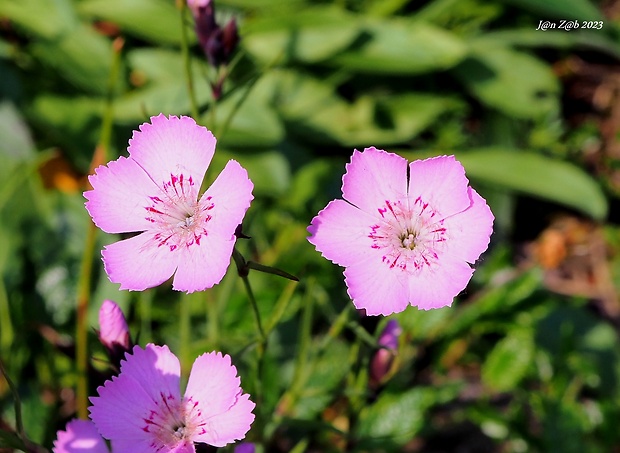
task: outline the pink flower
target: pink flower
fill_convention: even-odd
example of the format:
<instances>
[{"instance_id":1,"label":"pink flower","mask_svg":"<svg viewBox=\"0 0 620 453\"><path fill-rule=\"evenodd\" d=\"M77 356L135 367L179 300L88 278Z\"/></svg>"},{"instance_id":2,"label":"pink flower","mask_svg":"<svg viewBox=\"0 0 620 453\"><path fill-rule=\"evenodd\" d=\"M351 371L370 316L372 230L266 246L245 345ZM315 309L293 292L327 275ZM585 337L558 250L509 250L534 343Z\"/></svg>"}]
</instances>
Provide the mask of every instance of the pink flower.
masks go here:
<instances>
[{"instance_id":1,"label":"pink flower","mask_svg":"<svg viewBox=\"0 0 620 453\"><path fill-rule=\"evenodd\" d=\"M57 436L52 451L54 453L109 453L108 447L94 425L90 420L83 420L75 419L66 424L66 431L58 431Z\"/></svg>"},{"instance_id":2,"label":"pink flower","mask_svg":"<svg viewBox=\"0 0 620 453\"><path fill-rule=\"evenodd\" d=\"M389 314L402 311L410 304L422 309L440 308L451 304L453 300L467 285L473 273L472 265L488 246L494 217L486 203L469 185L462 165L450 155L415 161L408 165L405 158L372 147L360 152L356 150L346 168L342 188L344 200L333 200L313 220L308 230L311 234L309 240L325 258L346 268L344 272L348 293L357 308L365 308L368 315Z\"/></svg>"},{"instance_id":3,"label":"pink flower","mask_svg":"<svg viewBox=\"0 0 620 453\"><path fill-rule=\"evenodd\" d=\"M121 364L121 373L98 388L98 397L91 397L90 416L102 436L112 441L117 451L137 453L195 453L194 442L204 443L220 447L244 437L254 419L252 412L255 405L242 391L239 378L229 356L214 352L201 355L194 362L184 396L180 392L180 364L177 358L167 347L148 344L144 350L137 345Z\"/></svg>"},{"instance_id":4,"label":"pink flower","mask_svg":"<svg viewBox=\"0 0 620 453\"><path fill-rule=\"evenodd\" d=\"M250 204L253 186L245 170L235 160L230 160L218 177L199 199L198 194L204 175L214 154L216 140L206 128L197 125L192 118L159 115L135 131L128 147L129 155L100 167L88 178L94 189L84 193L87 209L97 226L108 233L141 232L135 236L106 246L102 253L105 269L111 281L120 284L120 289L141 290L161 284L174 274L173 288L187 293L208 289L221 280L228 266L235 241L234 233Z\"/></svg>"}]
</instances>

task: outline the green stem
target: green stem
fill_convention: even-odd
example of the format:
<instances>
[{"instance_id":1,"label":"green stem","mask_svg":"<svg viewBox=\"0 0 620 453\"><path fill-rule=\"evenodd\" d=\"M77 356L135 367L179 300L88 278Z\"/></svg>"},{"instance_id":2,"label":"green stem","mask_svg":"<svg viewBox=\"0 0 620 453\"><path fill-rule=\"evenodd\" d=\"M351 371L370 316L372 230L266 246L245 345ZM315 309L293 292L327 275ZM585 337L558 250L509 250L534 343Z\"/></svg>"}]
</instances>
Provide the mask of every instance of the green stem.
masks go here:
<instances>
[{"instance_id":1,"label":"green stem","mask_svg":"<svg viewBox=\"0 0 620 453\"><path fill-rule=\"evenodd\" d=\"M190 348L191 336L190 334L191 330L191 305L195 296L193 295L184 295L179 298L179 308L180 312L179 317L179 351L181 361L182 369L185 370L191 360ZM182 375L187 375L186 373L182 373Z\"/></svg>"},{"instance_id":2,"label":"green stem","mask_svg":"<svg viewBox=\"0 0 620 453\"><path fill-rule=\"evenodd\" d=\"M198 121L199 114L198 105L194 89L192 69L191 68L191 58L189 50L189 42L185 20L187 7L186 0L177 0L177 6L180 10L181 32L181 48L187 86L188 94L190 101L191 113L193 118Z\"/></svg>"},{"instance_id":3,"label":"green stem","mask_svg":"<svg viewBox=\"0 0 620 453\"><path fill-rule=\"evenodd\" d=\"M76 360L77 380L76 401L78 417L84 419L88 418L88 351L87 336L89 329L87 319L89 302L91 290L91 280L96 238L96 227L91 220L88 226L82 259L77 291L76 332ZM102 162L107 162L112 132L114 91L120 65L120 55L124 42L120 37L113 44L113 56L103 117L99 142L95 150L91 166L95 167Z\"/></svg>"},{"instance_id":4,"label":"green stem","mask_svg":"<svg viewBox=\"0 0 620 453\"><path fill-rule=\"evenodd\" d=\"M266 343L267 338L264 330L262 324L257 302L255 298L249 281L248 276L241 276L245 288L252 307L257 327L258 332L262 343Z\"/></svg>"},{"instance_id":5,"label":"green stem","mask_svg":"<svg viewBox=\"0 0 620 453\"><path fill-rule=\"evenodd\" d=\"M152 342L152 307L153 291L143 291L138 294L138 301L140 309L140 329L139 333L141 342L148 343Z\"/></svg>"},{"instance_id":6,"label":"green stem","mask_svg":"<svg viewBox=\"0 0 620 453\"><path fill-rule=\"evenodd\" d=\"M21 402L18 391L5 369L2 360L0 360L0 373L4 376L10 390L13 396L14 400L15 422L17 433L23 442L26 438L23 423L22 417L21 406Z\"/></svg>"},{"instance_id":7,"label":"green stem","mask_svg":"<svg viewBox=\"0 0 620 453\"><path fill-rule=\"evenodd\" d=\"M88 416L87 405L88 407L88 355L87 334L89 330L87 320L88 309L91 287L91 276L96 234L96 228L93 222L89 222L83 254L80 275L78 283L78 291L76 321L76 353L77 383L76 400L78 417L85 420Z\"/></svg>"},{"instance_id":8,"label":"green stem","mask_svg":"<svg viewBox=\"0 0 620 453\"><path fill-rule=\"evenodd\" d=\"M9 303L3 278L0 278L0 355L5 354L9 355L9 349L13 341L14 335L13 326L11 320Z\"/></svg>"}]
</instances>

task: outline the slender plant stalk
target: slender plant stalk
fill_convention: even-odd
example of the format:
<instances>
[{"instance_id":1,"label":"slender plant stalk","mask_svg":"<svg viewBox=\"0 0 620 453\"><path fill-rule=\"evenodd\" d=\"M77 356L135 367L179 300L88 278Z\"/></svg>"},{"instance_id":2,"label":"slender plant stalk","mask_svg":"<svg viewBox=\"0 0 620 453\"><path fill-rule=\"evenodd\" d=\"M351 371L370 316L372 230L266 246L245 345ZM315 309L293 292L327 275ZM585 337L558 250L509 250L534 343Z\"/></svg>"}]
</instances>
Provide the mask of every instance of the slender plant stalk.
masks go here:
<instances>
[{"instance_id":1,"label":"slender plant stalk","mask_svg":"<svg viewBox=\"0 0 620 453\"><path fill-rule=\"evenodd\" d=\"M21 408L21 401L17 389L7 373L1 360L0 361L0 372L4 377L13 396L14 400L15 421L16 431L23 442L26 438L23 423Z\"/></svg>"},{"instance_id":2,"label":"slender plant stalk","mask_svg":"<svg viewBox=\"0 0 620 453\"><path fill-rule=\"evenodd\" d=\"M14 337L14 329L11 320L9 303L3 279L0 279L0 355L5 354L9 355L9 349Z\"/></svg>"},{"instance_id":3,"label":"slender plant stalk","mask_svg":"<svg viewBox=\"0 0 620 453\"><path fill-rule=\"evenodd\" d=\"M88 417L87 407L88 403L88 353L87 336L89 329L87 319L91 288L91 279L96 237L96 226L90 221L88 226L82 259L77 294L76 331L76 356L77 382L76 401L78 417L84 419ZM113 105L115 86L120 65L120 56L124 41L118 37L113 44L113 56L109 78L106 100L99 142L95 150L91 164L91 173L99 164L107 162L112 131L113 117Z\"/></svg>"},{"instance_id":4,"label":"slender plant stalk","mask_svg":"<svg viewBox=\"0 0 620 453\"><path fill-rule=\"evenodd\" d=\"M76 352L77 384L76 400L78 417L85 420L88 416L87 406L88 402L88 355L87 338L88 328L87 317L91 288L91 280L92 266L96 234L96 226L91 222L89 222L82 258L81 270L78 285L76 337Z\"/></svg>"},{"instance_id":5,"label":"slender plant stalk","mask_svg":"<svg viewBox=\"0 0 620 453\"><path fill-rule=\"evenodd\" d=\"M179 352L183 371L187 371L186 368L188 367L191 360L191 305L198 302L196 300L202 293L194 293L192 294L184 294L179 299L179 308L180 312L179 321ZM184 372L182 375L186 376L189 374Z\"/></svg>"},{"instance_id":6,"label":"slender plant stalk","mask_svg":"<svg viewBox=\"0 0 620 453\"><path fill-rule=\"evenodd\" d=\"M181 30L181 48L187 86L188 94L190 101L190 105L192 117L196 120L198 120L199 112L194 88L192 71L191 66L191 59L189 49L189 40L185 23L186 11L187 9L186 0L177 0L177 6L180 12Z\"/></svg>"}]
</instances>

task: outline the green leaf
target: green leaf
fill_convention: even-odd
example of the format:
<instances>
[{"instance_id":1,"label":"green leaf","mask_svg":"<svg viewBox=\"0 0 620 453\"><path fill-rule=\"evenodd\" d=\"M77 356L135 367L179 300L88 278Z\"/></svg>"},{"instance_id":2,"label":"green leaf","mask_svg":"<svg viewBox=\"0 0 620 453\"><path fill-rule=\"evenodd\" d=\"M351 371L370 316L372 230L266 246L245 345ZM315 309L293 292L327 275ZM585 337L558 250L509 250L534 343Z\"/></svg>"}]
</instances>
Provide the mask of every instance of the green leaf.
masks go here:
<instances>
[{"instance_id":1,"label":"green leaf","mask_svg":"<svg viewBox=\"0 0 620 453\"><path fill-rule=\"evenodd\" d=\"M277 71L268 75L257 85L266 95L280 114L287 125L296 133L307 137L314 142L336 143L348 147L402 143L409 140L434 123L441 114L459 106L459 101L446 96L432 95L411 92L397 96L363 96L350 103L341 98L330 84L312 77L292 71Z\"/></svg>"},{"instance_id":2,"label":"green leaf","mask_svg":"<svg viewBox=\"0 0 620 453\"><path fill-rule=\"evenodd\" d=\"M491 148L482 150L461 153L457 156L466 169L469 177L507 189L513 190L568 206L589 215L595 219L600 220L606 217L608 210L608 204L603 192L597 182L580 168L570 163L553 159L531 152L523 152L497 148Z\"/></svg>"},{"instance_id":3,"label":"green leaf","mask_svg":"<svg viewBox=\"0 0 620 453\"><path fill-rule=\"evenodd\" d=\"M173 2L158 0L86 0L78 3L78 11L87 17L101 19L115 23L125 32L145 39L155 43L166 44L179 44L181 40L180 12L174 6ZM190 32L189 37L195 40L195 34Z\"/></svg>"},{"instance_id":4,"label":"green leaf","mask_svg":"<svg viewBox=\"0 0 620 453\"><path fill-rule=\"evenodd\" d=\"M110 42L92 28L85 25L80 25L56 40L35 42L32 46L32 52L40 60L48 66L56 71L67 80L79 87L94 93L106 93L111 65L112 51Z\"/></svg>"},{"instance_id":5,"label":"green leaf","mask_svg":"<svg viewBox=\"0 0 620 453\"><path fill-rule=\"evenodd\" d=\"M465 45L454 35L438 27L418 21L399 19L373 20L366 23L364 28L365 36L357 44L329 60L328 63L352 71L375 74L418 74L447 69L459 63L464 57L466 53Z\"/></svg>"},{"instance_id":6,"label":"green leaf","mask_svg":"<svg viewBox=\"0 0 620 453\"><path fill-rule=\"evenodd\" d=\"M15 449L22 451L27 451L27 448L23 442L16 434L2 430L0 430L0 448Z\"/></svg>"},{"instance_id":7,"label":"green leaf","mask_svg":"<svg viewBox=\"0 0 620 453\"><path fill-rule=\"evenodd\" d=\"M215 107L217 117L215 130L218 134L219 143L224 147L237 148L260 148L275 147L284 138L284 128L274 108L261 101L258 97L253 96L253 90L238 108L237 106L243 93L240 91L222 101ZM203 117L204 122L208 123L211 113L207 112ZM224 130L223 127L230 117L230 121Z\"/></svg>"},{"instance_id":8,"label":"green leaf","mask_svg":"<svg viewBox=\"0 0 620 453\"><path fill-rule=\"evenodd\" d=\"M295 403L293 413L296 418L310 420L315 418L334 398L342 389L338 389L350 368L349 361L346 359L349 354L347 347L344 343L334 340L320 357L314 359L313 366L304 386L300 391L298 400Z\"/></svg>"},{"instance_id":9,"label":"green leaf","mask_svg":"<svg viewBox=\"0 0 620 453\"><path fill-rule=\"evenodd\" d=\"M231 153L220 147L212 160L216 168L223 168L226 162L230 159L235 159L246 169L254 185L254 195L258 193L270 196L278 196L288 190L291 178L289 164L282 154L274 151L256 152L251 154ZM209 176L212 177L218 173L210 170Z\"/></svg>"},{"instance_id":10,"label":"green leaf","mask_svg":"<svg viewBox=\"0 0 620 453\"><path fill-rule=\"evenodd\" d=\"M590 21L603 19L601 12L594 4L587 0L548 0L544 1L532 0L504 0L504 2L509 3L522 8L527 9L533 12L544 15L540 20L555 18L562 20L575 19L586 20ZM537 22L533 26L535 29L537 26Z\"/></svg>"},{"instance_id":11,"label":"green leaf","mask_svg":"<svg viewBox=\"0 0 620 453\"><path fill-rule=\"evenodd\" d=\"M39 127L46 131L46 138L58 145L62 146L66 154L70 157L73 164L78 168L84 171L88 171L93 151L99 136L99 130L103 105L103 100L88 96L63 96L42 92L35 98L29 109L29 114L36 122Z\"/></svg>"},{"instance_id":12,"label":"green leaf","mask_svg":"<svg viewBox=\"0 0 620 453\"><path fill-rule=\"evenodd\" d=\"M472 94L486 104L516 118L539 118L553 112L557 111L559 107L558 95L559 91L559 85L556 78L548 65L526 53L513 50L483 41L474 44L469 58L455 69L456 76Z\"/></svg>"},{"instance_id":13,"label":"green leaf","mask_svg":"<svg viewBox=\"0 0 620 453\"><path fill-rule=\"evenodd\" d=\"M14 105L9 102L2 102L0 105L0 156L5 163L5 159L17 161L23 161L30 160L34 155L34 144L29 130L27 125Z\"/></svg>"},{"instance_id":14,"label":"green leaf","mask_svg":"<svg viewBox=\"0 0 620 453\"><path fill-rule=\"evenodd\" d=\"M475 40L478 42L486 42L505 45L507 47L552 47L566 49L576 48L579 49L590 49L605 53L620 60L620 49L615 41L598 31L586 30L574 30L569 33L565 31L555 30L550 30L543 32L530 28L520 29L506 29L495 31L490 31Z\"/></svg>"},{"instance_id":15,"label":"green leaf","mask_svg":"<svg viewBox=\"0 0 620 453\"><path fill-rule=\"evenodd\" d=\"M0 17L5 17L12 21L16 26L24 29L35 36L48 39L53 39L69 31L77 25L77 19L73 7L73 3L69 0L3 0L0 4Z\"/></svg>"},{"instance_id":16,"label":"green leaf","mask_svg":"<svg viewBox=\"0 0 620 453\"><path fill-rule=\"evenodd\" d=\"M186 83L181 82L185 79L183 58L179 52L163 49L141 48L129 51L127 58L134 77L142 82L140 87L124 94L115 100L114 107L115 112L114 117L115 121L125 123L134 123L148 120L149 116L163 113L176 115L189 113L191 109ZM197 101L200 107L211 100L210 88L203 80L203 75L207 68L206 62L196 59L192 60L192 75L195 82Z\"/></svg>"},{"instance_id":17,"label":"green leaf","mask_svg":"<svg viewBox=\"0 0 620 453\"><path fill-rule=\"evenodd\" d=\"M533 360L535 349L532 330L527 328L516 328L508 333L492 350L485 361L482 366L482 379L485 384L494 390L499 391L509 391L515 388L518 384L525 376Z\"/></svg>"},{"instance_id":18,"label":"green leaf","mask_svg":"<svg viewBox=\"0 0 620 453\"><path fill-rule=\"evenodd\" d=\"M384 448L390 451L394 451L417 435L424 426L427 419L427 410L435 404L442 402L453 397L455 389L448 388L438 389L418 387L404 392L394 392L384 391L374 403L366 408L361 412L356 432L361 444L369 448Z\"/></svg>"},{"instance_id":19,"label":"green leaf","mask_svg":"<svg viewBox=\"0 0 620 453\"><path fill-rule=\"evenodd\" d=\"M349 46L358 35L360 31L360 25L356 17L338 8L331 7L305 9L296 15L287 12L271 15L265 15L260 18L246 23L243 29L244 35L242 44L252 55L265 64L270 64L278 58L279 62L294 60L311 63L324 60L334 55Z\"/></svg>"},{"instance_id":20,"label":"green leaf","mask_svg":"<svg viewBox=\"0 0 620 453\"><path fill-rule=\"evenodd\" d=\"M473 303L457 307L456 311L451 311L452 315L452 319L446 323L446 336L455 336L460 334L464 331L472 328L483 318L489 319L503 315L508 311L514 310L516 306L522 303L532 296L536 290L542 288L542 276L539 269L532 269L499 286L489 289Z\"/></svg>"}]
</instances>

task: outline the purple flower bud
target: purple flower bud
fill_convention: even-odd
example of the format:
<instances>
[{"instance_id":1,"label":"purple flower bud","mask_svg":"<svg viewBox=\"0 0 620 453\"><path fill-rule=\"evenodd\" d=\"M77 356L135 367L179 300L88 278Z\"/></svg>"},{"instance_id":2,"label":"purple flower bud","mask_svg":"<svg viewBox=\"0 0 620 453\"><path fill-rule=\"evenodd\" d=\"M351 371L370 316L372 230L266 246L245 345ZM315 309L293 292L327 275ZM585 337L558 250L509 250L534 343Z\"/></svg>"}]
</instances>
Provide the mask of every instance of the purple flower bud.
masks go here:
<instances>
[{"instance_id":1,"label":"purple flower bud","mask_svg":"<svg viewBox=\"0 0 620 453\"><path fill-rule=\"evenodd\" d=\"M118 305L114 302L110 300L104 300L99 312L99 323L100 329L98 334L100 341L107 350L113 363L119 363L125 353L130 350L132 346L128 326L124 314Z\"/></svg>"},{"instance_id":2,"label":"purple flower bud","mask_svg":"<svg viewBox=\"0 0 620 453\"><path fill-rule=\"evenodd\" d=\"M188 0L188 6L191 11L195 21L195 29L200 44L210 64L217 67L228 62L239 41L239 37L235 20L233 19L222 29L215 21L214 3L210 0Z\"/></svg>"},{"instance_id":3,"label":"purple flower bud","mask_svg":"<svg viewBox=\"0 0 620 453\"><path fill-rule=\"evenodd\" d=\"M370 370L370 380L373 387L380 385L387 374L390 370L398 347L398 343L402 330L398 322L392 318L386 325L379 337L378 344L384 347L376 352L371 361Z\"/></svg>"}]
</instances>

